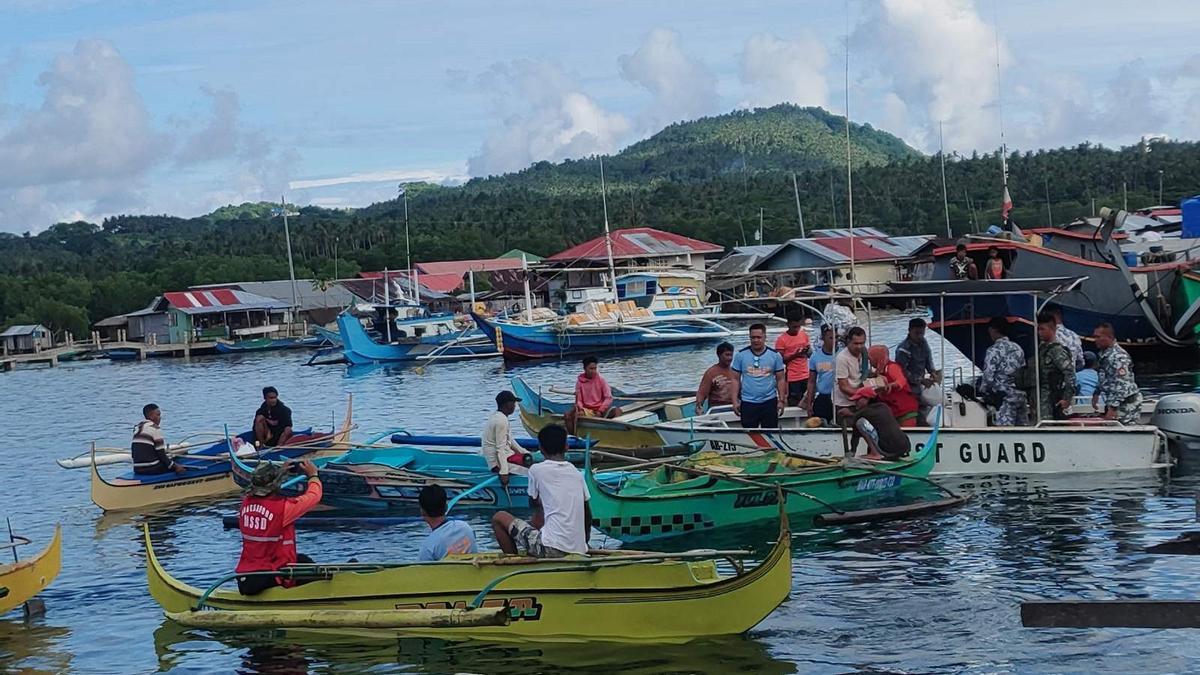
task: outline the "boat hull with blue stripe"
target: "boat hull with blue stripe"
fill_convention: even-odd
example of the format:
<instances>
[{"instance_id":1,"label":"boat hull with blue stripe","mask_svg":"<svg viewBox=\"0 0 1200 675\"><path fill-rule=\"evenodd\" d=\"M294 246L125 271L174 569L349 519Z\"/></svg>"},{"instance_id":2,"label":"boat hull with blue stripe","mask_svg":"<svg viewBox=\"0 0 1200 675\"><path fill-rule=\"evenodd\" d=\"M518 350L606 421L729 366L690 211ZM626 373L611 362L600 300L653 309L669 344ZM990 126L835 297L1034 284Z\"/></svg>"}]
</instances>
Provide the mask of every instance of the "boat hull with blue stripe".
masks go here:
<instances>
[{"instance_id":1,"label":"boat hull with blue stripe","mask_svg":"<svg viewBox=\"0 0 1200 675\"><path fill-rule=\"evenodd\" d=\"M575 356L598 353L690 344L727 339L732 332L709 319L683 316L659 318L646 321L586 326L570 326L558 321L550 322L524 323L503 319L493 319L472 314L479 328L508 360L527 360Z\"/></svg>"}]
</instances>

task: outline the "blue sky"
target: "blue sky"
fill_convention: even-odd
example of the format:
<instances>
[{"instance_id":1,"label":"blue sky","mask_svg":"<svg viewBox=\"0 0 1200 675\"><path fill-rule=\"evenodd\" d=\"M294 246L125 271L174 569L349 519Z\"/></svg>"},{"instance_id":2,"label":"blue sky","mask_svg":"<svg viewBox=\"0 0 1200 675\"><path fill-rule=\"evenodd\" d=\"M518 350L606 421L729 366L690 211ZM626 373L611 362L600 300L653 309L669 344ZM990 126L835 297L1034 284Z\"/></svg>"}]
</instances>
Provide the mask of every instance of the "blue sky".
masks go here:
<instances>
[{"instance_id":1,"label":"blue sky","mask_svg":"<svg viewBox=\"0 0 1200 675\"><path fill-rule=\"evenodd\" d=\"M155 2L148 0L0 0L0 231L36 231L60 219L127 213L202 214L223 203L279 198L332 206L356 206L392 196L400 179L450 180L518 169L530 163L616 150L674 121L786 101L843 111L843 72L849 7L851 117L894 132L923 151L936 151L938 121L944 122L947 150L990 150L998 144L995 19L999 18L1004 120L1010 146L1026 149L1093 141L1118 146L1151 134L1200 138L1199 4L1192 1L882 0L764 2L651 1L391 2Z\"/></svg>"}]
</instances>

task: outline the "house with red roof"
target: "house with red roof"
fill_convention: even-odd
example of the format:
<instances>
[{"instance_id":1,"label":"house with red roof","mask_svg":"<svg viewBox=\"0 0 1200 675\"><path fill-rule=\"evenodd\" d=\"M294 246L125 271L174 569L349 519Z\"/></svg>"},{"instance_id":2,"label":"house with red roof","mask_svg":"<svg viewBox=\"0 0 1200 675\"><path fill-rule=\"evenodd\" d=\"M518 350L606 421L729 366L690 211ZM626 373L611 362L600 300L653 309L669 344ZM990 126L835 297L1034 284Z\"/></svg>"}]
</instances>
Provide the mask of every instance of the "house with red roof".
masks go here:
<instances>
[{"instance_id":1,"label":"house with red roof","mask_svg":"<svg viewBox=\"0 0 1200 675\"><path fill-rule=\"evenodd\" d=\"M708 259L718 257L724 250L724 246L649 227L640 227L614 230L610 234L615 271L618 276L635 271L664 270L692 271L703 277ZM605 237L601 235L548 257L539 266L544 276L555 276L559 283L551 283L552 293L564 287L575 289L601 287L609 283L607 279L608 257Z\"/></svg>"},{"instance_id":2,"label":"house with red roof","mask_svg":"<svg viewBox=\"0 0 1200 675\"><path fill-rule=\"evenodd\" d=\"M236 289L221 289L169 292L157 297L144 309L126 315L128 322L128 335L131 340L150 341L151 335L156 343L190 343L222 339L237 339L267 336L281 331L287 325L290 303Z\"/></svg>"}]
</instances>

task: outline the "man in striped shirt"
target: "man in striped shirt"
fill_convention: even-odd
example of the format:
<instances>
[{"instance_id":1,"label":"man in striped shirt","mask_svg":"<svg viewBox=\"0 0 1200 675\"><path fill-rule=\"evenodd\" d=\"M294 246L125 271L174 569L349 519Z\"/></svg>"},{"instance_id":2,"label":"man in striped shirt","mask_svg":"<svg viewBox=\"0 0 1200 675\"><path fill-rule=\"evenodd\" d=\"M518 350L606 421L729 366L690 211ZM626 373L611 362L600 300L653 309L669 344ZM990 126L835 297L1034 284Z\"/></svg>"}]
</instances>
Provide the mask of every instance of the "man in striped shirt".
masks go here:
<instances>
[{"instance_id":1,"label":"man in striped shirt","mask_svg":"<svg viewBox=\"0 0 1200 675\"><path fill-rule=\"evenodd\" d=\"M143 406L143 415L145 419L136 426L131 444L131 453L135 474L161 474L171 472L181 474L187 471L184 467L173 461L167 453L167 443L159 425L161 420L161 409L155 404L151 403Z\"/></svg>"}]
</instances>

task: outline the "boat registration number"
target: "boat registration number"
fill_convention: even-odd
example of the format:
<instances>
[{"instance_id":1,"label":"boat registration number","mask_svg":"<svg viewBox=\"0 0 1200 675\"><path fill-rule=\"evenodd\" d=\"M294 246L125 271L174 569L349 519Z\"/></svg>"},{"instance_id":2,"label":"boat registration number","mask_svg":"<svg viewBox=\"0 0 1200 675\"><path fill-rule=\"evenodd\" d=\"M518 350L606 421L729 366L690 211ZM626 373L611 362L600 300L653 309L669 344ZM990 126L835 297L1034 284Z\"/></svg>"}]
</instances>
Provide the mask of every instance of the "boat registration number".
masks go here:
<instances>
[{"instance_id":1,"label":"boat registration number","mask_svg":"<svg viewBox=\"0 0 1200 675\"><path fill-rule=\"evenodd\" d=\"M886 475L860 479L855 486L855 492L870 492L891 489L897 487L900 483L900 477L892 475Z\"/></svg>"}]
</instances>

